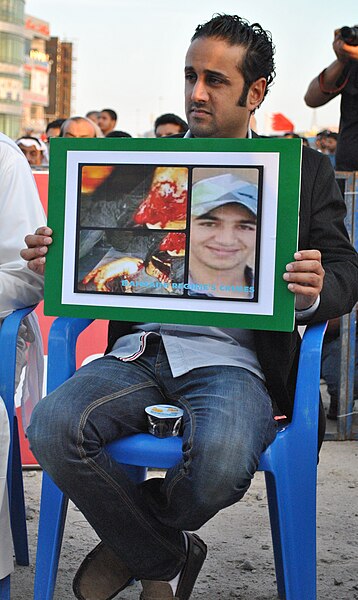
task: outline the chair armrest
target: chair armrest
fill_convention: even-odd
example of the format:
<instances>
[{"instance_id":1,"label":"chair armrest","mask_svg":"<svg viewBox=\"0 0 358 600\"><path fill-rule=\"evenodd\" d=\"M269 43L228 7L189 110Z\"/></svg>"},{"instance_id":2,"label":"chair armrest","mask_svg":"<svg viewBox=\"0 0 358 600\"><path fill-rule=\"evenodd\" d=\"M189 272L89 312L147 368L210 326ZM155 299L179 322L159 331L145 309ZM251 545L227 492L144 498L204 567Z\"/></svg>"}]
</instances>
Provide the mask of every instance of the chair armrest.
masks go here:
<instances>
[{"instance_id":1,"label":"chair armrest","mask_svg":"<svg viewBox=\"0 0 358 600\"><path fill-rule=\"evenodd\" d=\"M2 323L0 329L0 351L1 355L0 364L0 393L5 403L10 420L11 422L14 412L15 378L16 364L17 339L19 328L23 319L37 307L31 306L25 308L16 310L5 318Z\"/></svg>"},{"instance_id":2,"label":"chair armrest","mask_svg":"<svg viewBox=\"0 0 358 600\"><path fill-rule=\"evenodd\" d=\"M321 371L321 358L322 346L327 324L325 322L308 326L305 331L302 341L300 353L295 396L294 409L292 423L298 431L303 431L308 428L313 428L317 433L318 423L319 399L320 373Z\"/></svg>"},{"instance_id":3,"label":"chair armrest","mask_svg":"<svg viewBox=\"0 0 358 600\"><path fill-rule=\"evenodd\" d=\"M61 317L55 320L51 327L48 340L48 359L47 382L47 389L48 393L52 391L73 375L76 369L76 346L79 335L92 323L93 319L88 319Z\"/></svg>"}]
</instances>

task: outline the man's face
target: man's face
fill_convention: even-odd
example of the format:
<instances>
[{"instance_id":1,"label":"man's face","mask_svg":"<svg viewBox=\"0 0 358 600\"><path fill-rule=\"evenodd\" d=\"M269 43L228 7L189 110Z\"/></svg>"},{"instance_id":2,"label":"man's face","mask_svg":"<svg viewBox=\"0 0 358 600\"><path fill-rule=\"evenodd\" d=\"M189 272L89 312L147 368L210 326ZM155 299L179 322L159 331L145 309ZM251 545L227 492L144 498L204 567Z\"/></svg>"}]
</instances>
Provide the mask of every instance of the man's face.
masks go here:
<instances>
[{"instance_id":1,"label":"man's face","mask_svg":"<svg viewBox=\"0 0 358 600\"><path fill-rule=\"evenodd\" d=\"M52 127L50 128L49 128L46 135L47 135L47 139L50 140L50 139L55 137L59 137L61 128L59 127Z\"/></svg>"},{"instance_id":2,"label":"man's face","mask_svg":"<svg viewBox=\"0 0 358 600\"><path fill-rule=\"evenodd\" d=\"M29 146L25 146L19 143L19 147L22 151L26 158L28 162L31 166L41 166L42 164L42 160L43 156L41 151L37 149L35 145Z\"/></svg>"},{"instance_id":3,"label":"man's face","mask_svg":"<svg viewBox=\"0 0 358 600\"><path fill-rule=\"evenodd\" d=\"M170 136L173 135L178 134L182 131L180 125L172 123L166 123L164 124L158 125L155 131L155 135L157 138L162 137Z\"/></svg>"},{"instance_id":4,"label":"man's face","mask_svg":"<svg viewBox=\"0 0 358 600\"><path fill-rule=\"evenodd\" d=\"M87 113L86 117L88 118L96 124L98 125L99 116L99 112L95 111L93 112Z\"/></svg>"},{"instance_id":5,"label":"man's face","mask_svg":"<svg viewBox=\"0 0 358 600\"><path fill-rule=\"evenodd\" d=\"M190 269L195 280L195 268L199 269L204 266L214 270L236 270L240 267L244 269L247 264L252 265L256 242L256 219L252 212L238 204L225 204L200 217L193 216L191 222L190 251Z\"/></svg>"},{"instance_id":6,"label":"man's face","mask_svg":"<svg viewBox=\"0 0 358 600\"><path fill-rule=\"evenodd\" d=\"M329 153L334 154L336 150L337 142L337 141L335 138L331 137L327 137L326 140L326 149L327 149Z\"/></svg>"},{"instance_id":7,"label":"man's face","mask_svg":"<svg viewBox=\"0 0 358 600\"><path fill-rule=\"evenodd\" d=\"M116 123L110 116L106 111L102 111L100 114L98 121L98 124L103 134L105 135L114 129Z\"/></svg>"},{"instance_id":8,"label":"man's face","mask_svg":"<svg viewBox=\"0 0 358 600\"><path fill-rule=\"evenodd\" d=\"M322 150L323 152L326 148L326 146L327 138L322 136L323 137L316 138L316 148Z\"/></svg>"},{"instance_id":9,"label":"man's face","mask_svg":"<svg viewBox=\"0 0 358 600\"><path fill-rule=\"evenodd\" d=\"M93 126L88 121L84 120L72 121L70 120L65 126L63 137L70 138L95 138L95 132Z\"/></svg>"},{"instance_id":10,"label":"man's face","mask_svg":"<svg viewBox=\"0 0 358 600\"><path fill-rule=\"evenodd\" d=\"M244 88L244 79L238 68L242 63L246 51L241 45L229 46L226 41L203 37L195 40L191 43L186 57L185 76L185 103L187 120L192 134L196 137L210 137L235 138L247 136L248 125L250 114L262 101L266 84L265 79L260 79L251 86L244 108L238 104Z\"/></svg>"}]
</instances>

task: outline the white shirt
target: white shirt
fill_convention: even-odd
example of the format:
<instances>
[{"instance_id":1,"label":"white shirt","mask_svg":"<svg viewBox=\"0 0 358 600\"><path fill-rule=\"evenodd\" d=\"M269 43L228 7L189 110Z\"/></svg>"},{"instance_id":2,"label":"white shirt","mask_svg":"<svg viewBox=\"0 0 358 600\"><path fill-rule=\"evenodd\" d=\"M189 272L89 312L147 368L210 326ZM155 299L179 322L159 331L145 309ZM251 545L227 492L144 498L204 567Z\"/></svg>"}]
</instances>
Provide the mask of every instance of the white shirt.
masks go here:
<instances>
[{"instance_id":1,"label":"white shirt","mask_svg":"<svg viewBox=\"0 0 358 600\"><path fill-rule=\"evenodd\" d=\"M37 227L45 225L46 219L38 194L36 184L29 165L23 153L12 140L0 132L0 320L5 317L16 309L35 304L41 300L43 295L43 277L31 271L24 260L20 256L20 250L25 246L24 239L25 235L34 232Z\"/></svg>"},{"instance_id":2,"label":"white shirt","mask_svg":"<svg viewBox=\"0 0 358 600\"><path fill-rule=\"evenodd\" d=\"M4 578L13 571L13 552L9 513L9 508L7 486L6 480L7 472L8 453L10 441L9 428L9 424L5 406L0 396L0 446L1 450L0 455L0 579Z\"/></svg>"}]
</instances>

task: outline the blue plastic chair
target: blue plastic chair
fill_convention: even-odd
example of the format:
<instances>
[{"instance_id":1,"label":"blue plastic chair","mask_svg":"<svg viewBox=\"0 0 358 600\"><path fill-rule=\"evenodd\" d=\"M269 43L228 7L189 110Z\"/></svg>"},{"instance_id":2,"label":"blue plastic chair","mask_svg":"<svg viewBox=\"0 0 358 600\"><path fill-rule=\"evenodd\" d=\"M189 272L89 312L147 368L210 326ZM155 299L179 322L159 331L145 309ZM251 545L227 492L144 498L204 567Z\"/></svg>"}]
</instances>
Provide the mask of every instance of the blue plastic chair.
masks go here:
<instances>
[{"instance_id":1,"label":"blue plastic chair","mask_svg":"<svg viewBox=\"0 0 358 600\"><path fill-rule=\"evenodd\" d=\"M326 324L318 324L306 329L301 348L293 421L279 431L275 440L261 456L259 470L265 471L279 597L288 600L316 600L316 492L320 364L321 348ZM52 600L57 572L68 500L44 472L41 502L34 596L34 600ZM139 482L145 479L147 467L169 468L181 459L181 438L158 439L149 434L137 434L107 445L108 452L119 462L126 465L133 479ZM49 338L48 367L48 391L52 391L75 372L75 351L77 336L92 322L88 320L60 318L53 323Z\"/></svg>"},{"instance_id":2,"label":"blue plastic chair","mask_svg":"<svg viewBox=\"0 0 358 600\"><path fill-rule=\"evenodd\" d=\"M5 318L0 328L0 395L3 399L7 410L10 428L10 442L7 479L9 494L10 515L16 562L20 565L25 566L29 565L29 559L26 520L24 495L18 426L14 403L15 390L16 346L18 331L22 321L35 307L26 308L17 310ZM0 600L10 600L10 576L0 580Z\"/></svg>"}]
</instances>

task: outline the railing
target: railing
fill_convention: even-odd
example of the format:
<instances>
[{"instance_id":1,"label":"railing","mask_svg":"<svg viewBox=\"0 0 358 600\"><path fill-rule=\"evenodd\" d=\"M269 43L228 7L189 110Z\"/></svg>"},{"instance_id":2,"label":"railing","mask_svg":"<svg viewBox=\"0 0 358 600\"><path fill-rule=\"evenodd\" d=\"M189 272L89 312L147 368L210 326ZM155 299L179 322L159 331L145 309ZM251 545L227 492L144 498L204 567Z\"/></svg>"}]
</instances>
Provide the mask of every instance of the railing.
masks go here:
<instances>
[{"instance_id":1,"label":"railing","mask_svg":"<svg viewBox=\"0 0 358 600\"><path fill-rule=\"evenodd\" d=\"M358 417L353 414L354 398L355 351L356 329L356 308L350 314L342 317L340 325L341 356L340 375L340 384L338 410L337 428L335 432L327 431L325 439L330 440L347 440L358 439ZM358 171L353 172L336 172L336 179L342 192L347 208L346 226L352 243L358 251Z\"/></svg>"}]
</instances>

